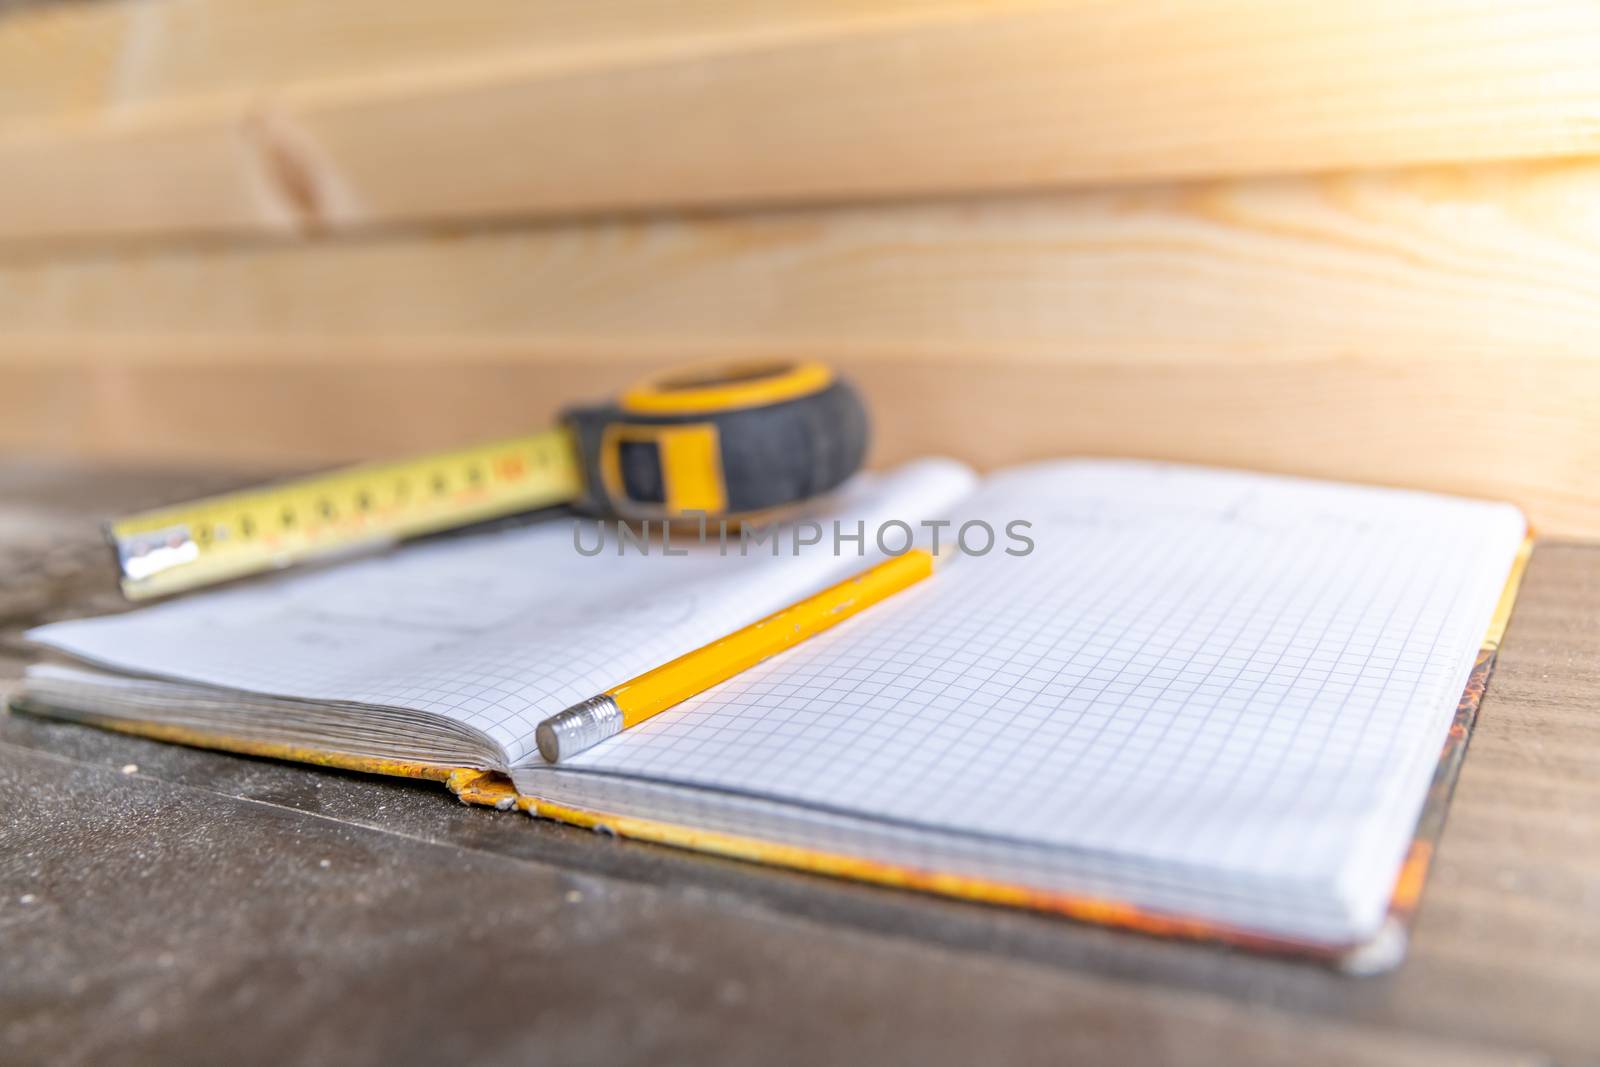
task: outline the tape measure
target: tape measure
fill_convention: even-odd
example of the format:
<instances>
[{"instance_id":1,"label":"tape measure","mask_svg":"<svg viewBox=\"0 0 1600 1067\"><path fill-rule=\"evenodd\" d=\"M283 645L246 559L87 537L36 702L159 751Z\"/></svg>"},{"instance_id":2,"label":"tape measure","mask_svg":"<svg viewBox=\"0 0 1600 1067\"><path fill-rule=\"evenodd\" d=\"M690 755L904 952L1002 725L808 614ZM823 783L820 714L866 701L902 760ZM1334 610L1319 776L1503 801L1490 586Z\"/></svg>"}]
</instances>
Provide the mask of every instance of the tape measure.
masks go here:
<instances>
[{"instance_id":1,"label":"tape measure","mask_svg":"<svg viewBox=\"0 0 1600 1067\"><path fill-rule=\"evenodd\" d=\"M117 555L123 593L132 600L161 596L289 565L561 504L628 519L743 516L791 505L833 489L861 467L868 437L866 412L855 390L822 363L765 363L692 369L649 379L630 388L615 403L567 410L558 426L543 433L396 462L374 463L141 513L112 522L106 528Z\"/></svg>"}]
</instances>

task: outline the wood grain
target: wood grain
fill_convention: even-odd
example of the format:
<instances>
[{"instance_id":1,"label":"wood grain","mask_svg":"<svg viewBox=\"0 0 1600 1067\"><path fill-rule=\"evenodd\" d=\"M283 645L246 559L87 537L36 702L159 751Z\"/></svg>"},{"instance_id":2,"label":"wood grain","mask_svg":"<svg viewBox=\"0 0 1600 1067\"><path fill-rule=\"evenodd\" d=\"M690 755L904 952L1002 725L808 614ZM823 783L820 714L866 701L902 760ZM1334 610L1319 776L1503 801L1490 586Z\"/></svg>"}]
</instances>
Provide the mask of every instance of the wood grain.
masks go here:
<instances>
[{"instance_id":1,"label":"wood grain","mask_svg":"<svg viewBox=\"0 0 1600 1067\"><path fill-rule=\"evenodd\" d=\"M836 360L864 389L875 419L873 461L882 464L928 454L954 454L984 466L1077 454L1142 456L1416 487L1510 500L1523 507L1538 530L1565 536L1600 536L1593 413L1600 402L1600 366L1590 361L1504 359L1372 365L1350 360L1242 361L1223 366L1081 362L1052 367L875 359ZM661 367L660 360L481 361L456 355L434 361L380 364L255 361L226 366L160 363L92 370L38 366L16 368L3 378L11 414L0 428L0 448L90 453L121 462L150 457L194 463L231 459L267 466L396 455L529 430L544 424L569 400L603 398L637 374Z\"/></svg>"},{"instance_id":2,"label":"wood grain","mask_svg":"<svg viewBox=\"0 0 1600 1067\"><path fill-rule=\"evenodd\" d=\"M1593 416L1600 404L1600 164L1577 161L1235 182L1014 199L462 232L446 236L147 250L137 254L0 260L0 377L17 410L0 427L10 446L143 458L210 455L243 462L321 461L430 447L535 426L571 398L599 395L667 361L748 354L819 355L843 365L868 387L878 420L879 461L946 451L989 465L1075 452L1156 456L1426 487L1516 499L1546 533L1600 533L1600 443Z\"/></svg>"},{"instance_id":3,"label":"wood grain","mask_svg":"<svg viewBox=\"0 0 1600 1067\"><path fill-rule=\"evenodd\" d=\"M437 350L482 343L510 350L683 348L852 351L976 358L992 355L1047 364L1078 358L1191 363L1343 357L1447 360L1464 355L1600 356L1600 159L1210 183L995 200L466 230L375 239L190 246L57 256L0 255L0 362L24 358L27 341L62 342L68 359L78 341L97 359L182 358L183 343L202 342L206 361L226 360L242 342L328 347L330 358L349 358L351 349Z\"/></svg>"},{"instance_id":4,"label":"wood grain","mask_svg":"<svg viewBox=\"0 0 1600 1067\"><path fill-rule=\"evenodd\" d=\"M308 83L343 84L424 69L431 71L504 62L570 67L677 54L702 54L732 40L750 43L866 28L889 21L926 19L942 11L971 11L971 0L674 0L669 4L631 0L461 0L445 5L403 0L343 0L334 6L314 0L141 0L132 2L38 4L0 18L0 123L41 122L185 101L224 98L241 100ZM1046 0L988 0L986 11L1037 5Z\"/></svg>"},{"instance_id":5,"label":"wood grain","mask_svg":"<svg viewBox=\"0 0 1600 1067\"><path fill-rule=\"evenodd\" d=\"M788 5L762 30L676 40L669 48L582 48L556 62L540 48L336 80L292 81L247 94L223 92L8 124L0 133L0 238L13 240L205 231L303 232L420 220L580 214L656 208L1019 190L1058 185L1583 154L1600 150L1600 9L1579 0L1366 0L1330 5L1227 0L1201 5L1061 3L992 6L969 0L874 19L826 18L790 33Z\"/></svg>"}]
</instances>

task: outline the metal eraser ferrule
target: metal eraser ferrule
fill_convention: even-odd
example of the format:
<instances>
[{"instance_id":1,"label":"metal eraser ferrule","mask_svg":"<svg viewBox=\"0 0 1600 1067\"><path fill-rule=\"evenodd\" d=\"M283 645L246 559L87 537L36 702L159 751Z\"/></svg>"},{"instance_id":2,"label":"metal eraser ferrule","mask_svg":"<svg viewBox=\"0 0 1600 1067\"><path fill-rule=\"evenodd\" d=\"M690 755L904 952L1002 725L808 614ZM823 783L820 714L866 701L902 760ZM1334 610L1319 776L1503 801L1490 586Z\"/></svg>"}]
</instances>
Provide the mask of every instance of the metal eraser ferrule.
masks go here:
<instances>
[{"instance_id":1,"label":"metal eraser ferrule","mask_svg":"<svg viewBox=\"0 0 1600 1067\"><path fill-rule=\"evenodd\" d=\"M540 753L546 761L553 764L564 758L571 757L620 732L623 728L623 715L615 700L610 696L602 694L572 706L545 720L536 729L535 740Z\"/></svg>"}]
</instances>

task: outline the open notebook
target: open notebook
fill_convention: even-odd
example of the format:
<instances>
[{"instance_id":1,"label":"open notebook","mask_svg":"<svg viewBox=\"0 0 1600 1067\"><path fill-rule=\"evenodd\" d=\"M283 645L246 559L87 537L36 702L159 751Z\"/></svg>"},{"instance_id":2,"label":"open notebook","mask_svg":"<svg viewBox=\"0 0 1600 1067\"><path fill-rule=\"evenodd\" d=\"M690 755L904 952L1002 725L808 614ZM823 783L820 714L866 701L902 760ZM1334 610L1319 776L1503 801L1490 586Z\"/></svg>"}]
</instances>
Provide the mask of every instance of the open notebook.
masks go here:
<instances>
[{"instance_id":1,"label":"open notebook","mask_svg":"<svg viewBox=\"0 0 1600 1067\"><path fill-rule=\"evenodd\" d=\"M30 636L76 661L30 668L23 707L237 748L507 772L527 811L669 843L1177 933L1334 952L1371 942L1384 927L1434 776L1480 656L1525 537L1514 507L1426 494L1149 463L1074 460L1017 468L983 480L956 463L933 459L857 480L819 513L821 525L865 523L867 560L832 546L722 556L714 544L680 557L577 553L567 521L424 544L363 561L177 600L125 615L47 625ZM532 735L541 718L783 606L869 563L878 525L951 518L935 577L556 768L540 762ZM953 530L973 519L1000 531L1021 519L1033 551L1004 536L983 556L950 551Z\"/></svg>"}]
</instances>

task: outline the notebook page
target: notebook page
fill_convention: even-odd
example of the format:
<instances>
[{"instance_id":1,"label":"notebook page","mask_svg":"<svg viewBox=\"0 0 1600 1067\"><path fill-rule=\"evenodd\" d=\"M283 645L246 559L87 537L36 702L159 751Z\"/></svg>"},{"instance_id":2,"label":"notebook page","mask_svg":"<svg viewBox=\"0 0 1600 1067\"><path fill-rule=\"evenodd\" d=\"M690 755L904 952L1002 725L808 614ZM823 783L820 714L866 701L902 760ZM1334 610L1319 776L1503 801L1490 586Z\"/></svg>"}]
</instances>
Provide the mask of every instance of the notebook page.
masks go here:
<instances>
[{"instance_id":1,"label":"notebook page","mask_svg":"<svg viewBox=\"0 0 1600 1067\"><path fill-rule=\"evenodd\" d=\"M591 558L576 551L570 522L562 519L511 530L411 545L385 555L183 598L127 614L48 625L28 634L36 641L98 664L132 672L280 697L361 703L427 711L466 724L500 745L511 764L534 753L532 732L542 718L763 616L864 565L860 559L815 549L796 554L721 555L714 544L680 557L617 555L614 546ZM944 510L972 489L976 477L954 461L927 459L886 474L861 476L814 511L820 522L917 518Z\"/></svg>"},{"instance_id":2,"label":"notebook page","mask_svg":"<svg viewBox=\"0 0 1600 1067\"><path fill-rule=\"evenodd\" d=\"M846 815L1191 871L1210 870L1237 881L1319 887L1336 896L1352 929L1378 924L1454 708L1524 532L1521 515L1509 506L1395 491L1152 464L1088 461L1028 467L990 480L963 517L1032 520L1033 554L960 559L926 583L571 761L573 771L694 786ZM539 777L531 772L518 781L537 793Z\"/></svg>"}]
</instances>

